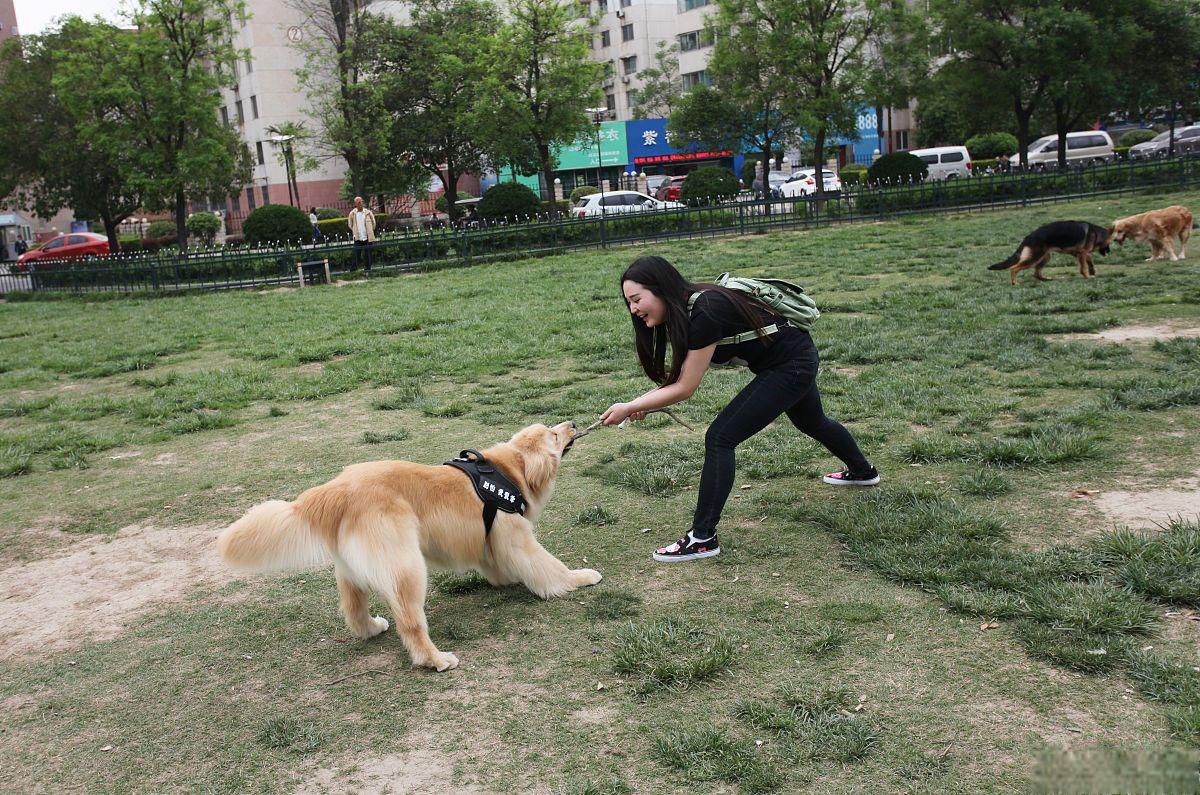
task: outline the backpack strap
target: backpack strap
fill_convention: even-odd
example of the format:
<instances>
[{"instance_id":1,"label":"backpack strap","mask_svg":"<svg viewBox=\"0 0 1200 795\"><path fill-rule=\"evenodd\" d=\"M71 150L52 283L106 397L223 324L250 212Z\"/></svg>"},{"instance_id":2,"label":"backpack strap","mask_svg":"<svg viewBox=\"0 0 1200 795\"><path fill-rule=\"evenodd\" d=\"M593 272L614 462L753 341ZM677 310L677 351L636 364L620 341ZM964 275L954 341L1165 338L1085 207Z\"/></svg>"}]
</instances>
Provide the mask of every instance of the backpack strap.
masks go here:
<instances>
[{"instance_id":1,"label":"backpack strap","mask_svg":"<svg viewBox=\"0 0 1200 795\"><path fill-rule=\"evenodd\" d=\"M761 335L768 336L778 332L780 325L773 323L763 327L722 338L716 343L718 346L739 344L756 339ZM698 299L704 290L693 292L688 301L688 311L690 317ZM783 325L789 325L785 321Z\"/></svg>"}]
</instances>

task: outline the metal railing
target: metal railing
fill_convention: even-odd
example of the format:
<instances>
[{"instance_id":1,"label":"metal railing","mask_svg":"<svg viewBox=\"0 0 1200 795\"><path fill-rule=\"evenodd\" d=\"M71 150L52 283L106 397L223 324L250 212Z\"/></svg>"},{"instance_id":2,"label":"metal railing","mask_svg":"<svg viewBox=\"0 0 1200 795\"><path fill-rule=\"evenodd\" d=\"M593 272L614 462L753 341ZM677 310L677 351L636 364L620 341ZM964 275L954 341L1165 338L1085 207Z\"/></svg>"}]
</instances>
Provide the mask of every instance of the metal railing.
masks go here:
<instances>
[{"instance_id":1,"label":"metal railing","mask_svg":"<svg viewBox=\"0 0 1200 795\"><path fill-rule=\"evenodd\" d=\"M750 234L883 219L910 215L1021 206L1154 189L1185 189L1200 186L1200 158L1190 157L1146 162L1122 162L1081 169L989 175L945 182L847 187L843 192L823 197L764 198L743 194L735 199L705 206L666 210L618 213L596 218L540 217L502 224L406 231L384 236L370 248L375 273L453 267L574 250L673 239ZM355 254L349 241L332 241L324 244L220 248L182 255L163 252L105 258L88 262L46 263L26 273L0 272L0 293L25 291L78 293L100 291L131 292L222 289L298 282L296 262L328 258L331 272L340 276L352 270Z\"/></svg>"}]
</instances>

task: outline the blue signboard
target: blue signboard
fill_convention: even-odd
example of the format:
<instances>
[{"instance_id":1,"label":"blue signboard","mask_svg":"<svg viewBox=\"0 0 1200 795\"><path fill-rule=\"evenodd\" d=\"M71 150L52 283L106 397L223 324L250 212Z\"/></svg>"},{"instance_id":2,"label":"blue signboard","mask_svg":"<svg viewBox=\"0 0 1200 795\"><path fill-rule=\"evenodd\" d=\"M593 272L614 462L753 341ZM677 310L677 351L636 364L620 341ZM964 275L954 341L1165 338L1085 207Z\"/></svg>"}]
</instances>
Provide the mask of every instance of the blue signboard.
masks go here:
<instances>
[{"instance_id":1,"label":"blue signboard","mask_svg":"<svg viewBox=\"0 0 1200 795\"><path fill-rule=\"evenodd\" d=\"M676 149L671 143L670 134L667 128L667 118L634 120L626 123L626 138L628 149L629 161L639 171L658 172L664 165L729 158L735 158L735 168L739 166L741 158L731 151L696 151Z\"/></svg>"}]
</instances>

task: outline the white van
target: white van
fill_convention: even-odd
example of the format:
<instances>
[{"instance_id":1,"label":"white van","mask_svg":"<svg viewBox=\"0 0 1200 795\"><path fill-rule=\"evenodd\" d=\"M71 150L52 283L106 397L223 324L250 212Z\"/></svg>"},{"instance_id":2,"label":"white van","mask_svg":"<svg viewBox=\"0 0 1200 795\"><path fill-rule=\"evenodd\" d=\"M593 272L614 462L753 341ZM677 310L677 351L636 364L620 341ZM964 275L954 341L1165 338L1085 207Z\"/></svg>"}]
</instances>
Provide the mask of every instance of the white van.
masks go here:
<instances>
[{"instance_id":1,"label":"white van","mask_svg":"<svg viewBox=\"0 0 1200 795\"><path fill-rule=\"evenodd\" d=\"M1108 132L1099 130L1067 132L1066 141L1066 161L1078 163L1110 162L1115 159L1113 142ZM1037 139L1028 148L1028 163L1030 167L1042 167L1057 164L1058 152L1058 139L1055 134ZM1009 161L1015 165L1019 163L1019 153L1010 156Z\"/></svg>"},{"instance_id":2,"label":"white van","mask_svg":"<svg viewBox=\"0 0 1200 795\"><path fill-rule=\"evenodd\" d=\"M914 155L927 164L929 181L938 181L970 176L972 167L970 154L965 146L945 146L923 149L910 150L910 154Z\"/></svg>"}]
</instances>

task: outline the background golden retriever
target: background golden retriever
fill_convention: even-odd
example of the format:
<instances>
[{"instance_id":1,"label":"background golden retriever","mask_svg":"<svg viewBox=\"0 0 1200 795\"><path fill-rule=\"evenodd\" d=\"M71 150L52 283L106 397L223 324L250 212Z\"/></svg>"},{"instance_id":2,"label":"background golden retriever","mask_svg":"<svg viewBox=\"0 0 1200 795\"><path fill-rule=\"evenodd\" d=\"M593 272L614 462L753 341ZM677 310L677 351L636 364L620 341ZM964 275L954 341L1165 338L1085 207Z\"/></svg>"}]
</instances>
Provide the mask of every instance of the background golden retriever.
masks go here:
<instances>
[{"instance_id":1,"label":"background golden retriever","mask_svg":"<svg viewBox=\"0 0 1200 795\"><path fill-rule=\"evenodd\" d=\"M368 591L374 591L390 604L398 633L415 664L443 671L459 665L456 655L438 650L429 637L424 610L428 566L480 572L493 586L520 582L541 598L555 597L602 580L600 573L591 569L571 570L544 549L534 537L533 525L551 496L563 452L576 432L572 421L551 428L538 424L520 430L510 441L482 451L521 491L529 507L523 515L498 512L490 535L485 535L481 503L467 475L449 466L428 466L402 461L379 461L348 466L332 481L305 491L293 502L274 500L256 506L218 536L221 557L234 565L255 569L312 567L333 560L340 597L340 607L351 633L363 639L388 630L388 621L368 612Z\"/></svg>"},{"instance_id":2,"label":"background golden retriever","mask_svg":"<svg viewBox=\"0 0 1200 795\"><path fill-rule=\"evenodd\" d=\"M1151 255L1146 261L1160 260L1164 249L1169 253L1171 261L1186 258L1186 243L1190 237L1193 221L1193 215L1185 206L1175 205L1165 208L1147 212L1117 220L1110 228L1115 242L1122 244L1126 238L1136 241L1148 241L1152 249ZM1180 253L1177 257L1173 245L1173 239L1177 235L1180 241Z\"/></svg>"}]
</instances>

